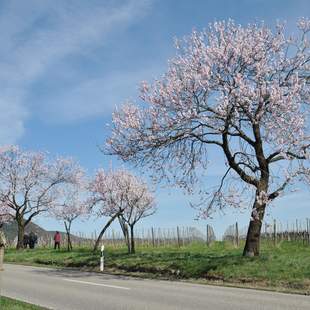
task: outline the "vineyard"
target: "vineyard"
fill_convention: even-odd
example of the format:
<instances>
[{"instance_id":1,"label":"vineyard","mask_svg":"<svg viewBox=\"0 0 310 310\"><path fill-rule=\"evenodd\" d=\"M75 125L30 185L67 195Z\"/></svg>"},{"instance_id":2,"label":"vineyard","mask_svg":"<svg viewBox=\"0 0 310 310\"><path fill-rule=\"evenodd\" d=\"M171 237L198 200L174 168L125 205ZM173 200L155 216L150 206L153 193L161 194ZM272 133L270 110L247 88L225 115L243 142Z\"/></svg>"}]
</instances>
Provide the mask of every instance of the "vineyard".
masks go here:
<instances>
[{"instance_id":1,"label":"vineyard","mask_svg":"<svg viewBox=\"0 0 310 310\"><path fill-rule=\"evenodd\" d=\"M275 245L282 241L300 241L304 244L308 244L310 247L310 219L306 219L302 220L295 219L297 220L294 222L286 222L285 225L282 221L273 220L273 222L264 222L262 228L261 240ZM239 225L237 221L235 224L229 226L224 233L223 240L231 243L238 247L241 240L245 241L246 237L247 229L245 228L239 229Z\"/></svg>"},{"instance_id":2,"label":"vineyard","mask_svg":"<svg viewBox=\"0 0 310 310\"><path fill-rule=\"evenodd\" d=\"M135 233L136 246L141 247L160 247L171 246L182 247L197 242L209 245L216 241L224 241L237 247L246 240L247 227L242 227L236 222L228 227L225 231L223 236L216 236L216 232L211 225L206 225L204 230L193 227L189 227L177 226L173 228L162 228L156 227L137 229ZM293 222L288 222L284 223L277 220L270 222L263 222L261 240L271 244L276 245L282 241L300 241L304 244L310 244L310 218L303 220L296 220ZM125 244L124 236L120 230L108 229L102 240L102 243L113 248L122 248ZM96 231L89 235L79 232L72 234L72 242L74 247L93 247L97 238ZM38 239L38 246L43 248L52 247L54 243L52 232L41 232ZM16 246L16 238L11 240L10 246ZM63 239L66 243L66 235L63 233Z\"/></svg>"}]
</instances>

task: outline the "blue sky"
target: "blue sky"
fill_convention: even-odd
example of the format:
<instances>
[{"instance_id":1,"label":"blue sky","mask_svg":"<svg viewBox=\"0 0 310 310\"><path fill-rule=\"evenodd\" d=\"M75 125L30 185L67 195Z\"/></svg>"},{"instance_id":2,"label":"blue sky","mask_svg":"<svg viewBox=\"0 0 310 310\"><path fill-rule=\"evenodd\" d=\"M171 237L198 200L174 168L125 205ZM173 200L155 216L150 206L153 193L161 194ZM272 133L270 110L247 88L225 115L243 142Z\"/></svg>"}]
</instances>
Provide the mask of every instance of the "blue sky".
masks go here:
<instances>
[{"instance_id":1,"label":"blue sky","mask_svg":"<svg viewBox=\"0 0 310 310\"><path fill-rule=\"evenodd\" d=\"M310 2L306 0L219 0L215 1L201 0L166 0L104 1L94 0L82 1L48 0L6 1L0 0L0 29L2 40L0 48L0 78L1 82L0 105L2 112L0 116L0 144L16 143L27 149L44 150L57 155L73 156L91 173L100 166L108 166L111 159L103 155L98 148L109 134L109 128L105 125L111 121L111 113L116 105L122 104L126 99L136 99L138 85L141 80L151 80L163 73L167 65L167 60L174 56L173 38L189 34L193 28L201 29L214 20L232 18L238 23L244 24L263 20L272 26L277 20L287 21L288 30L293 32L296 19L310 14ZM195 213L188 205L189 199L177 190L158 189L157 196L159 209L156 215L146 220L142 226L154 225L168 227L179 225L195 225L203 228L207 221L194 222ZM283 221L310 216L309 207L309 191L304 189L299 192L278 200L269 213L268 218L276 217ZM228 225L239 219L242 226L248 223L249 214L248 210L242 213L228 210L225 216L220 214L208 222L213 225L218 234L222 233ZM212 184L221 170L221 162L216 161L206 182ZM79 225L75 227L76 231L90 232L99 228L103 221L97 221L95 225ZM59 224L47 219L37 221L50 229L60 228ZM116 168L119 163L113 158L113 164Z\"/></svg>"}]
</instances>

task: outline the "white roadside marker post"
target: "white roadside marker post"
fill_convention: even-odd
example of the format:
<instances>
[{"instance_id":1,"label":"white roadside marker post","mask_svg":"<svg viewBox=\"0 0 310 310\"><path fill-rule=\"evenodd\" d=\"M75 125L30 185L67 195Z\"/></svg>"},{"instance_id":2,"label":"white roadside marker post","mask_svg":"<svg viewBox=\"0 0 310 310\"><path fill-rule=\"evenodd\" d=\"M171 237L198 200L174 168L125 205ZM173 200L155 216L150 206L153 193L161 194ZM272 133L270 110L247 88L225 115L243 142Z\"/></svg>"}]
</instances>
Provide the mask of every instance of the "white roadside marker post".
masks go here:
<instances>
[{"instance_id":1,"label":"white roadside marker post","mask_svg":"<svg viewBox=\"0 0 310 310\"><path fill-rule=\"evenodd\" d=\"M104 245L102 245L101 247L101 251L100 266L100 271L103 272L104 270Z\"/></svg>"}]
</instances>

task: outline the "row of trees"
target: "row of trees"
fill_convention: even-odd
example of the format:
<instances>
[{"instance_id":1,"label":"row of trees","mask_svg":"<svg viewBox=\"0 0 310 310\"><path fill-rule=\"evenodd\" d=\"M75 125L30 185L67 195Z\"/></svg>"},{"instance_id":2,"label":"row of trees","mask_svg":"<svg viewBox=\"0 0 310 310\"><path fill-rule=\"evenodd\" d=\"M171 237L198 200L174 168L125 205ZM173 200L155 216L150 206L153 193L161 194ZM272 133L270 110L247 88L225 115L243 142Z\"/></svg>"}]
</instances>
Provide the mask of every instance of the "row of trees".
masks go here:
<instances>
[{"instance_id":1,"label":"row of trees","mask_svg":"<svg viewBox=\"0 0 310 310\"><path fill-rule=\"evenodd\" d=\"M15 221L18 228L17 249L22 248L25 229L35 217L44 214L63 222L66 230L68 243L68 250L72 249L70 234L72 223L78 218L88 218L94 214L98 217L109 217L108 221L101 232L96 243L94 250L96 250L104 233L114 220L118 219L128 245L128 250L131 254L135 251L134 234L134 226L141 219L154 213L156 209L153 195L148 189L147 185L129 172L124 170L111 171L98 170L94 178L89 180L79 165L71 159L59 158L52 160L45 153L24 151L16 146L8 146L0 150L0 222Z\"/></svg>"}]
</instances>

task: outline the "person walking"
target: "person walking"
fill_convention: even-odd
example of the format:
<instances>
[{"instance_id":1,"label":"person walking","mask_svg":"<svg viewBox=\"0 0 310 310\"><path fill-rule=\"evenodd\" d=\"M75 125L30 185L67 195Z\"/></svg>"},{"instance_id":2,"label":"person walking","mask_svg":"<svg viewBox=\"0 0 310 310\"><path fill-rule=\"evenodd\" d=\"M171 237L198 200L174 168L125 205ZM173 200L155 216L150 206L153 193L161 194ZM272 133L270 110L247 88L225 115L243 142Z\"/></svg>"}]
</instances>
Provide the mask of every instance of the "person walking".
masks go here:
<instances>
[{"instance_id":1,"label":"person walking","mask_svg":"<svg viewBox=\"0 0 310 310\"><path fill-rule=\"evenodd\" d=\"M58 248L59 251L60 249L61 236L59 232L60 231L56 231L55 235L54 236L54 249Z\"/></svg>"},{"instance_id":2,"label":"person walking","mask_svg":"<svg viewBox=\"0 0 310 310\"><path fill-rule=\"evenodd\" d=\"M34 249L37 242L37 238L38 239L36 234L31 231L29 235L29 247L30 249Z\"/></svg>"},{"instance_id":3,"label":"person walking","mask_svg":"<svg viewBox=\"0 0 310 310\"><path fill-rule=\"evenodd\" d=\"M6 245L6 239L4 233L1 229L1 224L0 227L0 271L3 271L3 267L4 253L4 249Z\"/></svg>"}]
</instances>

